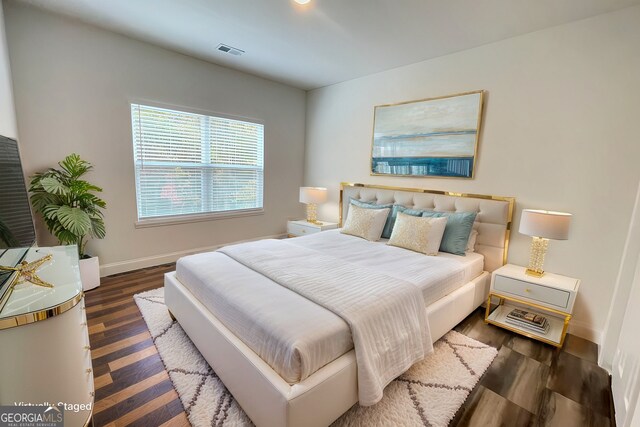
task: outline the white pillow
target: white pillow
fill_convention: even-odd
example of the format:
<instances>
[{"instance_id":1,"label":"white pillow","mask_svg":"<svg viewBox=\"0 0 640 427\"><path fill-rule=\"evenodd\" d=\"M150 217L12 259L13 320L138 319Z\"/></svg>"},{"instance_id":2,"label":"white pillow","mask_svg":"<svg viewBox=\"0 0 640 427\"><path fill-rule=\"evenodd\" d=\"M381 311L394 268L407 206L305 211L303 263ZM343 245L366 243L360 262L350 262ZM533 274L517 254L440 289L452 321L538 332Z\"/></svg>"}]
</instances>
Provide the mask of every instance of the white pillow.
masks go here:
<instances>
[{"instance_id":1,"label":"white pillow","mask_svg":"<svg viewBox=\"0 0 640 427\"><path fill-rule=\"evenodd\" d=\"M478 235L478 231L474 229L472 229L467 245L466 251L469 252L475 252L475 248L476 240Z\"/></svg>"},{"instance_id":2,"label":"white pillow","mask_svg":"<svg viewBox=\"0 0 640 427\"><path fill-rule=\"evenodd\" d=\"M370 241L376 241L380 239L383 230L390 211L390 208L378 209L372 209L362 208L352 204L350 205L346 221L341 233L347 234L363 238Z\"/></svg>"},{"instance_id":3,"label":"white pillow","mask_svg":"<svg viewBox=\"0 0 640 427\"><path fill-rule=\"evenodd\" d=\"M447 222L447 217L417 217L399 212L388 244L433 256L437 255Z\"/></svg>"}]
</instances>

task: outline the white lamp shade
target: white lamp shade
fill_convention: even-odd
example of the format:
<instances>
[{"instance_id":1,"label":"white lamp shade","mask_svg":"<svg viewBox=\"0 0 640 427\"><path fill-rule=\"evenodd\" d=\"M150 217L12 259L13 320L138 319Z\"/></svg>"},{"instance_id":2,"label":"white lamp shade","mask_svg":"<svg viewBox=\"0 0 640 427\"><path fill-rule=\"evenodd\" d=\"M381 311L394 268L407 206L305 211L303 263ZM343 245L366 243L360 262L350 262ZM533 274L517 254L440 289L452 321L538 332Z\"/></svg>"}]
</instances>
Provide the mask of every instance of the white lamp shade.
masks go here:
<instances>
[{"instance_id":1,"label":"white lamp shade","mask_svg":"<svg viewBox=\"0 0 640 427\"><path fill-rule=\"evenodd\" d=\"M300 203L309 204L319 204L324 203L327 199L327 189L320 187L300 187L299 199Z\"/></svg>"},{"instance_id":2,"label":"white lamp shade","mask_svg":"<svg viewBox=\"0 0 640 427\"><path fill-rule=\"evenodd\" d=\"M568 240L569 229L572 214L568 213L541 210L523 209L520 222L519 232L526 235L557 240Z\"/></svg>"}]
</instances>

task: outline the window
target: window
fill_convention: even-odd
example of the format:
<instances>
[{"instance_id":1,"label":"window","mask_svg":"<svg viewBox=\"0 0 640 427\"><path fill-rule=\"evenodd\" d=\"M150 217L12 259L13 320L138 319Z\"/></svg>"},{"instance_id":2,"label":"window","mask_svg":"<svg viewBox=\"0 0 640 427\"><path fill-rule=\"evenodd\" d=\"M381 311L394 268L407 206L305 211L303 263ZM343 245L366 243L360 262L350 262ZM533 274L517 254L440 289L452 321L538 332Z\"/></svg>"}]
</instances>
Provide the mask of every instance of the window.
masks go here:
<instances>
[{"instance_id":1,"label":"window","mask_svg":"<svg viewBox=\"0 0 640 427\"><path fill-rule=\"evenodd\" d=\"M131 103L138 217L140 224L158 222L210 216L261 212L263 207L264 143L264 125L257 123Z\"/></svg>"}]
</instances>

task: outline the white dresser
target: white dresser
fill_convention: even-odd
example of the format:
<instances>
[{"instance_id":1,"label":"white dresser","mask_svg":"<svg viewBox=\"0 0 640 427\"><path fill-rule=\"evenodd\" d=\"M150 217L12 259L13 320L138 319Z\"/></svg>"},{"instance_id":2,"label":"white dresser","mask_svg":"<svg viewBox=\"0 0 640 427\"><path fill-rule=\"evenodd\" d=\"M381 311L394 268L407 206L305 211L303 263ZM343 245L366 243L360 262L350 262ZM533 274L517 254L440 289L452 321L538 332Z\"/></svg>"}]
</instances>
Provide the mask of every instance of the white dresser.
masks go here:
<instances>
[{"instance_id":1,"label":"white dresser","mask_svg":"<svg viewBox=\"0 0 640 427\"><path fill-rule=\"evenodd\" d=\"M0 314L0 405L29 404L64 404L64 426L86 426L91 418L94 396L92 365L82 287L78 265L77 247L73 246L46 248L30 248L25 260L30 262L52 253L53 258L42 266L37 273L42 279L54 285L54 288L46 288L27 283L17 284ZM11 254L7 252L5 261Z\"/></svg>"}]
</instances>

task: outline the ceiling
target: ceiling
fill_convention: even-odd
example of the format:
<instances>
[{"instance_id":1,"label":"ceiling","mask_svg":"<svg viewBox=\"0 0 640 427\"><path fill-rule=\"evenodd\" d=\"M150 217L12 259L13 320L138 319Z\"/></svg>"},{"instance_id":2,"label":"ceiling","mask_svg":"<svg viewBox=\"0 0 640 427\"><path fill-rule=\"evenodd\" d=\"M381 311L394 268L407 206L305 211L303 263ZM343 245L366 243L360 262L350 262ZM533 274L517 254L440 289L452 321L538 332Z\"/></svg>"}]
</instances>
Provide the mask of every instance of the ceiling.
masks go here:
<instances>
[{"instance_id":1,"label":"ceiling","mask_svg":"<svg viewBox=\"0 0 640 427\"><path fill-rule=\"evenodd\" d=\"M20 0L27 3L123 34L218 64L247 72L304 89L313 89L531 32L638 4L640 0L313 0L304 7L288 0ZM215 50L220 42L246 51L242 56L235 56Z\"/></svg>"}]
</instances>

